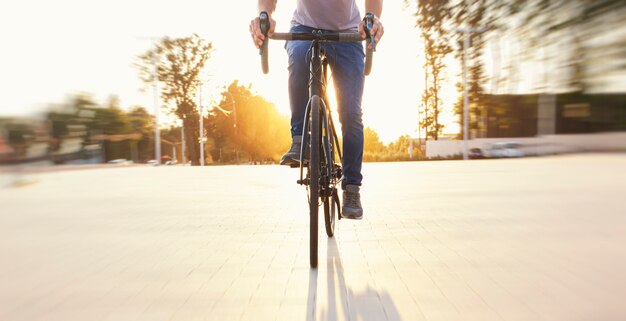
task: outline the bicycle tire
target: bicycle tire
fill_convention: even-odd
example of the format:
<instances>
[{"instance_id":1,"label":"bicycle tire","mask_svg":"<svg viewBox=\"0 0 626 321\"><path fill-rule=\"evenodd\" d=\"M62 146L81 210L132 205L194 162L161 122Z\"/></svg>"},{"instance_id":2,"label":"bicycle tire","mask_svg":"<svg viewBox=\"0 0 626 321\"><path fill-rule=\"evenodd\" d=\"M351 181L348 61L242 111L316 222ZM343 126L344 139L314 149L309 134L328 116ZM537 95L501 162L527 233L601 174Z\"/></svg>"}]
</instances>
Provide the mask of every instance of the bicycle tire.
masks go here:
<instances>
[{"instance_id":1,"label":"bicycle tire","mask_svg":"<svg viewBox=\"0 0 626 321\"><path fill-rule=\"evenodd\" d=\"M323 123L327 129L326 138L321 140L324 145L324 150L327 180L324 181L329 185L324 187L324 189L328 194L324 195L322 199L324 204L324 218L325 228L327 236L331 238L334 237L335 223L336 218L334 205L334 196L337 192L337 191L334 185L334 151L332 139L334 137L333 128L330 121L330 115L327 116ZM321 108L326 108L326 104Z\"/></svg>"},{"instance_id":2,"label":"bicycle tire","mask_svg":"<svg viewBox=\"0 0 626 321\"><path fill-rule=\"evenodd\" d=\"M338 208L339 210L337 190L334 187L332 193L330 197L324 197L324 206L325 224L326 232L328 237L334 237L335 227L336 220L338 216Z\"/></svg>"},{"instance_id":3,"label":"bicycle tire","mask_svg":"<svg viewBox=\"0 0 626 321\"><path fill-rule=\"evenodd\" d=\"M320 180L320 157L321 129L320 110L321 104L319 96L315 95L311 98L310 111L310 159L309 163L310 177L310 198L309 202L310 210L310 264L312 268L316 268L318 261L318 220L319 202Z\"/></svg>"}]
</instances>

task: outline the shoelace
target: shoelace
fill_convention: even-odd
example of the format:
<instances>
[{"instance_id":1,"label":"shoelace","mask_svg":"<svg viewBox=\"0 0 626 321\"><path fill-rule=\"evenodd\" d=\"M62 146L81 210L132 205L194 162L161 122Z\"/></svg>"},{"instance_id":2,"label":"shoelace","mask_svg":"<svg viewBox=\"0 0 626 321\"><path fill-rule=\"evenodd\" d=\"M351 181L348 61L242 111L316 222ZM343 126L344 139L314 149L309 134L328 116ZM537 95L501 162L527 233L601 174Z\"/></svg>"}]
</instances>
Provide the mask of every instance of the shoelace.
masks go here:
<instances>
[{"instance_id":1,"label":"shoelace","mask_svg":"<svg viewBox=\"0 0 626 321\"><path fill-rule=\"evenodd\" d=\"M346 198L345 203L346 207L354 208L358 208L359 206L359 197L358 193L348 192L344 192L346 196Z\"/></svg>"}]
</instances>

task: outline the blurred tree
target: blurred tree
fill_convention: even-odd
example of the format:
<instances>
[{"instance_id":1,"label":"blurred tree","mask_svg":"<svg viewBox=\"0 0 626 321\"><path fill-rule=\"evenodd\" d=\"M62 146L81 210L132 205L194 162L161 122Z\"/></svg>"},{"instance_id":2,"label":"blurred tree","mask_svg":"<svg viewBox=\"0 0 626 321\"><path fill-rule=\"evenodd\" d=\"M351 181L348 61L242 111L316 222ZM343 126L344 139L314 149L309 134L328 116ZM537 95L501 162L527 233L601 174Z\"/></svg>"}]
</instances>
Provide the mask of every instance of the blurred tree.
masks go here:
<instances>
[{"instance_id":1,"label":"blurred tree","mask_svg":"<svg viewBox=\"0 0 626 321\"><path fill-rule=\"evenodd\" d=\"M387 148L386 148L389 153L395 154L402 153L406 153L409 146L409 139L410 139L408 135L402 135L395 141L388 144Z\"/></svg>"},{"instance_id":2,"label":"blurred tree","mask_svg":"<svg viewBox=\"0 0 626 321\"><path fill-rule=\"evenodd\" d=\"M367 126L364 130L364 153L380 153L384 151L385 145L381 142L378 134L374 130Z\"/></svg>"},{"instance_id":3,"label":"blurred tree","mask_svg":"<svg viewBox=\"0 0 626 321\"><path fill-rule=\"evenodd\" d=\"M402 135L394 142L390 143L387 147L387 151L389 154L394 156L394 160L410 160L408 151L409 151L410 142L412 138L408 135ZM421 153L417 145L414 145L413 154L413 158L411 159L418 160L421 158Z\"/></svg>"},{"instance_id":4,"label":"blurred tree","mask_svg":"<svg viewBox=\"0 0 626 321\"><path fill-rule=\"evenodd\" d=\"M372 129L366 126L365 131L365 145L363 159L366 162L378 162L401 161L418 160L422 158L421 154L416 145L414 147L413 154L413 158L409 158L409 149L411 138L409 135L402 135L395 141L385 145L379 140L379 135Z\"/></svg>"},{"instance_id":5,"label":"blurred tree","mask_svg":"<svg viewBox=\"0 0 626 321\"><path fill-rule=\"evenodd\" d=\"M222 99L211 111L205 123L211 140L207 144L213 159L220 162L230 162L237 161L237 157L244 157L251 162L277 160L290 145L289 122L287 117L279 113L273 104L267 101L262 97L253 93L250 86L239 85L238 81L233 81L222 94Z\"/></svg>"},{"instance_id":6,"label":"blurred tree","mask_svg":"<svg viewBox=\"0 0 626 321\"><path fill-rule=\"evenodd\" d=\"M136 148L136 158L132 161L145 162L154 158L154 125L153 116L147 112L145 108L141 106L133 106L128 113L129 121L134 133L138 133L142 136L140 139L132 142L132 144L137 144L133 147Z\"/></svg>"},{"instance_id":7,"label":"blurred tree","mask_svg":"<svg viewBox=\"0 0 626 321\"><path fill-rule=\"evenodd\" d=\"M378 134L373 129L369 127L364 127L364 142L363 159L365 162L380 161L384 157L385 149L385 145L381 142Z\"/></svg>"},{"instance_id":8,"label":"blurred tree","mask_svg":"<svg viewBox=\"0 0 626 321\"><path fill-rule=\"evenodd\" d=\"M425 56L425 86L421 99L420 122L422 127L426 127L427 138L432 137L432 126L437 125L432 107L436 102L436 86L430 66L435 65L429 53L441 37L434 26L443 26L455 35L450 42L455 56L462 65L469 68L468 83L470 107L470 137L484 137L487 132L487 125L490 115L503 112L503 106L493 99L498 94L544 93L549 95L565 91L573 92L613 90L621 84L616 78L626 73L624 65L619 63L626 52L619 38L613 31L624 26L623 14L626 10L626 2L618 0L587 1L583 0L449 0L439 1L417 0L417 24L424 40ZM461 28L482 29L487 31L470 34L470 45L467 49L468 60L464 62L463 33L457 31ZM459 99L453 107L463 129L463 85L458 83ZM486 67L486 57L493 58L490 75ZM490 56L485 55L485 49L491 47L492 52ZM500 51L500 44L504 44L504 51ZM404 3L414 3L409 0Z\"/></svg>"},{"instance_id":9,"label":"blurred tree","mask_svg":"<svg viewBox=\"0 0 626 321\"><path fill-rule=\"evenodd\" d=\"M449 0L417 0L417 10L415 14L417 18L417 23L424 41L424 51L425 61L424 65L425 83L425 87L421 96L420 115L420 128L424 128L426 135L426 140L430 137L437 140L444 126L438 121L442 110L441 90L443 78L443 71L445 68L444 59L452 50L449 44L448 34L443 27L446 21L450 16Z\"/></svg>"},{"instance_id":10,"label":"blurred tree","mask_svg":"<svg viewBox=\"0 0 626 321\"><path fill-rule=\"evenodd\" d=\"M172 102L176 105L174 112L183 122L185 129L185 138L188 155L193 165L198 165L200 156L199 147L199 113L197 106L196 99L201 81L201 75L206 63L210 57L213 48L212 43L201 38L194 33L191 37L172 39L166 37L157 43L154 48L139 56L138 66L141 79L149 85L153 82L154 66L158 59L157 67L158 79L161 83L161 96L165 103Z\"/></svg>"},{"instance_id":11,"label":"blurred tree","mask_svg":"<svg viewBox=\"0 0 626 321\"><path fill-rule=\"evenodd\" d=\"M115 96L109 97L103 106L99 106L89 94L81 93L70 97L66 103L52 108L46 115L49 140L49 150L55 161L62 162L79 156L78 154L69 158L67 150L60 149L66 141L75 145L77 140L84 147L88 145L99 144L104 154L104 161L120 158L130 159L137 154L132 152L142 133L138 130L141 126L132 123L128 113L119 107L119 99Z\"/></svg>"},{"instance_id":12,"label":"blurred tree","mask_svg":"<svg viewBox=\"0 0 626 321\"><path fill-rule=\"evenodd\" d=\"M131 122L131 118L120 107L118 97L110 97L104 107L91 109L95 112L93 120L89 125L89 131L100 135L100 139L103 143L106 161L117 159L132 159L132 139L125 135L130 134L135 132Z\"/></svg>"},{"instance_id":13,"label":"blurred tree","mask_svg":"<svg viewBox=\"0 0 626 321\"><path fill-rule=\"evenodd\" d=\"M95 119L97 127L102 128L104 134L112 135L129 133L133 130L130 120L125 112L119 107L119 99L116 97L110 97L104 107L97 110Z\"/></svg>"},{"instance_id":14,"label":"blurred tree","mask_svg":"<svg viewBox=\"0 0 626 321\"><path fill-rule=\"evenodd\" d=\"M182 163L182 159L181 152L182 154L181 141L181 126L173 126L161 130L162 153L163 157L166 157L176 161L180 160ZM176 152L173 151L176 150ZM176 158L173 157L176 156Z\"/></svg>"},{"instance_id":15,"label":"blurred tree","mask_svg":"<svg viewBox=\"0 0 626 321\"><path fill-rule=\"evenodd\" d=\"M469 98L469 127L470 133L474 133L473 138L485 132L488 103L485 97L484 85L487 79L485 73L485 69L482 57L485 44L485 32L474 32L470 33L470 47L464 48L464 32L455 32L456 45L454 48L455 55L461 63L461 77L465 66L467 63L468 73L467 77ZM494 22L488 19L487 9L490 5L494 9L504 5L498 0L457 0L451 7L451 22L455 29L468 28L476 30L483 28L491 28ZM460 136L463 137L463 111L464 107L463 102L464 89L462 84L458 84L457 87L461 96L453 108L458 117L461 130ZM467 50L468 61L465 61L464 50Z\"/></svg>"}]
</instances>

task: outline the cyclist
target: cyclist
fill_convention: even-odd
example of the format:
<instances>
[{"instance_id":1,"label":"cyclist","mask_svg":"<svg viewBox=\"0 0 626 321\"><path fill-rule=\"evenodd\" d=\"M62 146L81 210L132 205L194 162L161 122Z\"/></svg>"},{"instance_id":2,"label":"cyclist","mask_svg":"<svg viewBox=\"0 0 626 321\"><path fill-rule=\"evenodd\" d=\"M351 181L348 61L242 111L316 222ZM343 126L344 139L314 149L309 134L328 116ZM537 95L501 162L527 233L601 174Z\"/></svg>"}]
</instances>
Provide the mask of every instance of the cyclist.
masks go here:
<instances>
[{"instance_id":1,"label":"cyclist","mask_svg":"<svg viewBox=\"0 0 626 321\"><path fill-rule=\"evenodd\" d=\"M337 94L339 117L342 126L343 148L343 179L342 183L343 195L342 217L353 219L362 219L363 211L360 200L361 173L364 139L361 103L364 85L364 56L362 44L346 42L324 45L332 72ZM364 25L360 13L354 0L297 0L297 5L292 19L290 32L310 32L317 30L339 32L358 32L365 38ZM291 128L292 146L281 159L279 164L288 165L299 163L305 110L309 98L308 88L310 71L307 53L310 46L309 41L288 41L285 46L289 57L289 79L288 84L291 112ZM384 32L384 28L378 17L382 14L383 0L365 0L365 10L374 15L374 24L370 33L377 44ZM267 36L271 36L275 29L275 22L271 17L276 5L277 0L258 0L258 13L266 12L270 15L270 28ZM263 44L264 36L260 29L259 17L251 20L250 33L257 48Z\"/></svg>"}]
</instances>

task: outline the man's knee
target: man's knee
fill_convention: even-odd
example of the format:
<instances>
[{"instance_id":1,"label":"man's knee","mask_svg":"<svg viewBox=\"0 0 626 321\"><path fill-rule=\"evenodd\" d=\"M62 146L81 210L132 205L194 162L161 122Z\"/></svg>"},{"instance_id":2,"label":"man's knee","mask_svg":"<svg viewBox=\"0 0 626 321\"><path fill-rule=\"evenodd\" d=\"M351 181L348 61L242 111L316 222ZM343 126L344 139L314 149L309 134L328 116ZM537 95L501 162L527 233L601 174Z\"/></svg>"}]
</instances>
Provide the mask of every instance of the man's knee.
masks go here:
<instances>
[{"instance_id":1,"label":"man's knee","mask_svg":"<svg viewBox=\"0 0 626 321\"><path fill-rule=\"evenodd\" d=\"M288 61L289 71L300 72L303 70L308 70L308 63L307 54L309 45L304 41L289 41L287 44Z\"/></svg>"},{"instance_id":2,"label":"man's knee","mask_svg":"<svg viewBox=\"0 0 626 321\"><path fill-rule=\"evenodd\" d=\"M359 107L358 110L348 111L341 111L339 115L344 135L347 134L354 133L358 134L363 132L363 127L364 127L362 119L362 113Z\"/></svg>"}]
</instances>

